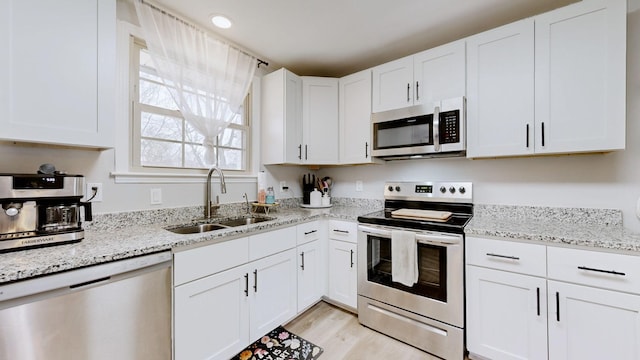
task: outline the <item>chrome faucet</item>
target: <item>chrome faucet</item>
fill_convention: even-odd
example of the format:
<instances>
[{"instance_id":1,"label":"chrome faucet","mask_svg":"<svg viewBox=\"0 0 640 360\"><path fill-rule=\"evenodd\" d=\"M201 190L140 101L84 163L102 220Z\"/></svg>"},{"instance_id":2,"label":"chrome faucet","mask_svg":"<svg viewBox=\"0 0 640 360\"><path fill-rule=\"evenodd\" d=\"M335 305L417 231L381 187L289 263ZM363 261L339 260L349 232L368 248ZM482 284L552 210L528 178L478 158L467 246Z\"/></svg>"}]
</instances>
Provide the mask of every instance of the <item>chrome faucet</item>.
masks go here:
<instances>
[{"instance_id":1,"label":"chrome faucet","mask_svg":"<svg viewBox=\"0 0 640 360\"><path fill-rule=\"evenodd\" d=\"M222 194L226 193L226 185L224 177L222 170L216 167L211 167L207 175L206 188L205 211L205 218L210 219L212 215L212 209L214 209L213 213L215 213L220 206L219 203L219 196L216 197L216 203L212 205L211 196L211 183L212 173L217 170L220 180L220 190Z\"/></svg>"}]
</instances>

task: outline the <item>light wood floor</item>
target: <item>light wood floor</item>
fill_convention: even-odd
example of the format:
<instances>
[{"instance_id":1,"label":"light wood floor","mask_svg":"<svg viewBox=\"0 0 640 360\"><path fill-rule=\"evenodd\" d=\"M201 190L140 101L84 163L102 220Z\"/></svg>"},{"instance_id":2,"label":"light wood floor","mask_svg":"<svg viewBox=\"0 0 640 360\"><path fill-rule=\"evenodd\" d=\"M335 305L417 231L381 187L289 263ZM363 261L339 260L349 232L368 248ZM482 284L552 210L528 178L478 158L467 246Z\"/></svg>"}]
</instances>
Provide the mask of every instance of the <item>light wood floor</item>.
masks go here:
<instances>
[{"instance_id":1,"label":"light wood floor","mask_svg":"<svg viewBox=\"0 0 640 360\"><path fill-rule=\"evenodd\" d=\"M419 360L433 360L438 359L411 346L370 329L359 324L357 316L327 303L322 301L284 326L290 331L302 337L323 348L325 352L321 355L320 360L360 359L375 360Z\"/></svg>"}]
</instances>

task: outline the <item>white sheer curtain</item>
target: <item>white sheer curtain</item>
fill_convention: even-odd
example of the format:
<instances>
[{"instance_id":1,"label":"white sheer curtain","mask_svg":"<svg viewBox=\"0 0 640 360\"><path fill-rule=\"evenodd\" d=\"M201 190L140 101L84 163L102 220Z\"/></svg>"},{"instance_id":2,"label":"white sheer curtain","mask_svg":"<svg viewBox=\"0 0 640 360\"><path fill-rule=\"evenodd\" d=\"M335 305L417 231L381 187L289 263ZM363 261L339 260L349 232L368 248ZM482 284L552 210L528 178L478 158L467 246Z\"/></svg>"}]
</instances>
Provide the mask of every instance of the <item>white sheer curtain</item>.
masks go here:
<instances>
[{"instance_id":1,"label":"white sheer curtain","mask_svg":"<svg viewBox=\"0 0 640 360\"><path fill-rule=\"evenodd\" d=\"M134 0L136 11L150 55L158 73L169 90L183 116L194 128L204 136L205 160L208 165L215 164L215 139L235 118L246 96L257 66L257 59L209 35L202 30L142 0Z\"/></svg>"}]
</instances>

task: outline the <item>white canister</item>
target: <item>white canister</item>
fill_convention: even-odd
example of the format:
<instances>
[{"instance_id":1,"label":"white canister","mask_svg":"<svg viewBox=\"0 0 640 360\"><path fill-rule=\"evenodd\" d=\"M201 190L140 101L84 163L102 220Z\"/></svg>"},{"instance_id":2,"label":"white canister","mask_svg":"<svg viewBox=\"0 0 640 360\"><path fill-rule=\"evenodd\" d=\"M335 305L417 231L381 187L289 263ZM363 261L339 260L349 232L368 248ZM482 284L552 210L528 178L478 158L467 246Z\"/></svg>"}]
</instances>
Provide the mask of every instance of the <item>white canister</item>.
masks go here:
<instances>
[{"instance_id":1,"label":"white canister","mask_svg":"<svg viewBox=\"0 0 640 360\"><path fill-rule=\"evenodd\" d=\"M322 202L321 201L321 192L314 188L314 189L310 194L310 206L314 207L318 207L321 206Z\"/></svg>"},{"instance_id":2,"label":"white canister","mask_svg":"<svg viewBox=\"0 0 640 360\"><path fill-rule=\"evenodd\" d=\"M329 195L325 193L324 195L323 193L321 200L321 204L323 207L326 206L330 206L330 199Z\"/></svg>"}]
</instances>

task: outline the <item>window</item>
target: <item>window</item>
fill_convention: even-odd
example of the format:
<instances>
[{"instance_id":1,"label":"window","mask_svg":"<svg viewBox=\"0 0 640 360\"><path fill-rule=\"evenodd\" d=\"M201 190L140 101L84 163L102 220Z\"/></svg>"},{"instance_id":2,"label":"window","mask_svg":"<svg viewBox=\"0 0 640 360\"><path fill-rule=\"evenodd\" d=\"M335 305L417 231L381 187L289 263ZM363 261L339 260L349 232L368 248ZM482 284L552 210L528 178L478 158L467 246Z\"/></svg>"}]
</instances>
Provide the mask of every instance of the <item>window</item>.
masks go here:
<instances>
[{"instance_id":1,"label":"window","mask_svg":"<svg viewBox=\"0 0 640 360\"><path fill-rule=\"evenodd\" d=\"M215 164L206 164L204 155L205 150L202 144L204 137L193 128L180 113L167 87L157 74L143 41L133 38L131 56L132 56L131 87L130 91L133 107L133 129L132 133L133 167L141 169L163 168L188 169L205 169L216 166L222 169L243 172L248 172L248 149L250 142L249 110L250 94L245 100L244 104L232 122L215 140Z\"/></svg>"}]
</instances>

